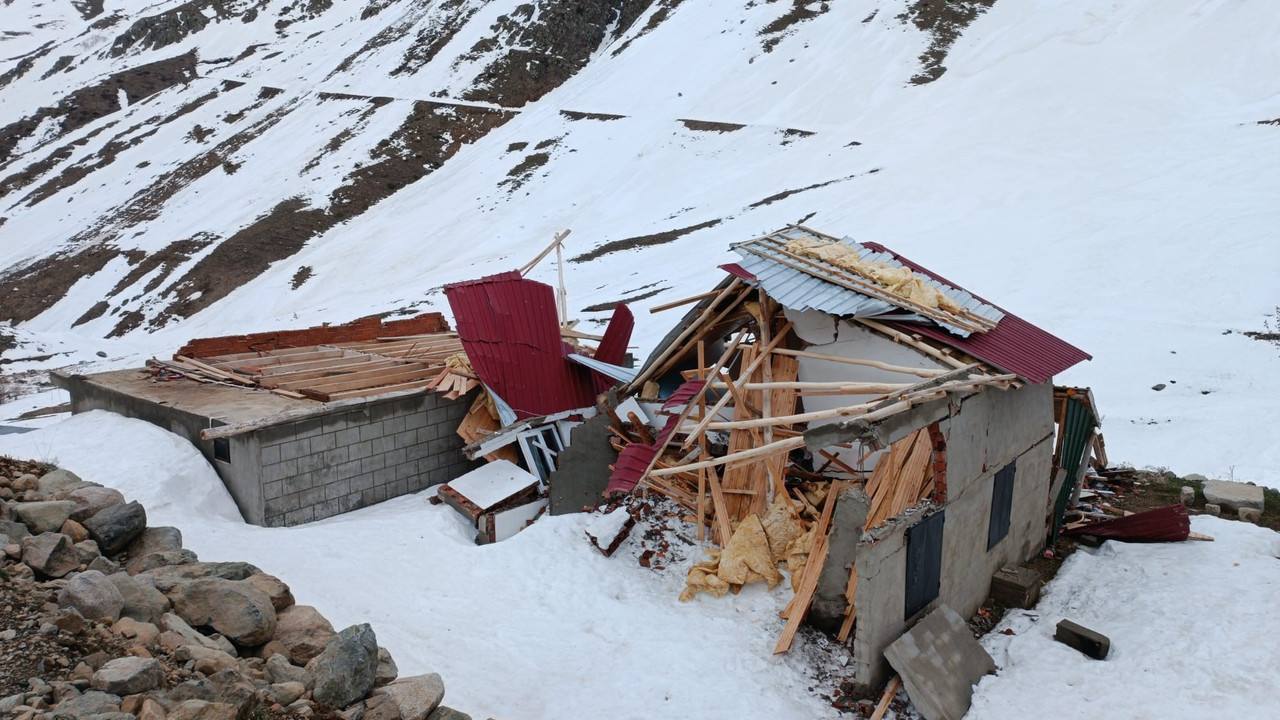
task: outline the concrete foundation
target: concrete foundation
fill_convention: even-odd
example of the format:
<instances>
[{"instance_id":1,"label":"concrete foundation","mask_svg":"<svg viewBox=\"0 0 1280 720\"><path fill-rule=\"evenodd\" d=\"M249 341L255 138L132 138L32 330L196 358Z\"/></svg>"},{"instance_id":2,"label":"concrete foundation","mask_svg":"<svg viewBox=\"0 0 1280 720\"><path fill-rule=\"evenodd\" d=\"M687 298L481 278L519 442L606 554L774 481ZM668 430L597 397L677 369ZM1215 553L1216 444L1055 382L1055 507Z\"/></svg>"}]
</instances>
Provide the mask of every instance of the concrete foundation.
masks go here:
<instances>
[{"instance_id":1,"label":"concrete foundation","mask_svg":"<svg viewBox=\"0 0 1280 720\"><path fill-rule=\"evenodd\" d=\"M315 401L286 398L265 391L186 381L154 382L145 370L127 370L90 376L54 374L54 382L71 393L73 413L101 409L144 420L186 438L207 457L231 494L247 523L264 526L294 525L333 516L451 480L475 467L460 452L464 444L454 431L470 405L470 397L449 401L434 392L379 399L333 408ZM200 440L200 432L206 428L257 421L283 415L287 419L219 440Z\"/></svg>"}]
</instances>

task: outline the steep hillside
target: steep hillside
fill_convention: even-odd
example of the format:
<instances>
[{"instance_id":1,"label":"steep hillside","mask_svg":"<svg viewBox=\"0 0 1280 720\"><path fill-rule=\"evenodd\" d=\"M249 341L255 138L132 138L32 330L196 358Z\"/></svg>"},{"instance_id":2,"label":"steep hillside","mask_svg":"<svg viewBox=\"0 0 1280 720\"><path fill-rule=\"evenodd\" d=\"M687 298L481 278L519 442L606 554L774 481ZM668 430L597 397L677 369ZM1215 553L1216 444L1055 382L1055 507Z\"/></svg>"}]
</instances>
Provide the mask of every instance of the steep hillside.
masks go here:
<instances>
[{"instance_id":1,"label":"steep hillside","mask_svg":"<svg viewBox=\"0 0 1280 720\"><path fill-rule=\"evenodd\" d=\"M1175 2L870 0L835 2L736 0L480 0L332 2L328 0L10 0L0 6L0 322L12 323L19 344L3 354L15 369L88 360L101 350L117 365L170 350L190 337L350 319L372 313L443 309L442 284L523 263L558 230L571 227L570 298L581 317L600 320L613 300L660 302L703 291L732 243L801 219L820 229L885 243L1091 351L1097 360L1063 379L1097 387L1117 457L1280 482L1280 448L1269 429L1280 417L1267 399L1280 393L1280 352L1242 333L1274 329L1279 255L1269 234L1280 219L1280 125L1280 80L1275 77L1280 11L1265 5L1189 0ZM671 319L641 312L638 341L646 347Z\"/></svg>"}]
</instances>

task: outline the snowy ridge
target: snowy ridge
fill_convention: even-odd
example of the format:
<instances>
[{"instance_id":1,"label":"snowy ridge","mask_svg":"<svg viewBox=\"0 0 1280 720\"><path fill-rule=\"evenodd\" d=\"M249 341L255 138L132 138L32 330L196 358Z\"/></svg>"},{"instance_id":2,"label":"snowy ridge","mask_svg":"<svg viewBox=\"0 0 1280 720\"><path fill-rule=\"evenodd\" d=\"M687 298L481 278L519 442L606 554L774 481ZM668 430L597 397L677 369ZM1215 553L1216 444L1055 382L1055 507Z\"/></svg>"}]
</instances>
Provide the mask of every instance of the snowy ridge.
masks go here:
<instances>
[{"instance_id":1,"label":"snowy ridge","mask_svg":"<svg viewBox=\"0 0 1280 720\"><path fill-rule=\"evenodd\" d=\"M1280 150L1280 113L1276 8L1216 2L973 2L964 25L940 31L920 16L925 3L891 0L811 6L749 1L579 3L494 0L327 2L103 1L102 6L15 0L0 11L0 41L0 123L7 124L0 161L0 318L13 322L24 345L5 352L15 370L88 360L101 349L116 367L170 351L191 337L291 327L391 311L446 310L441 285L522 264L558 230L571 227L570 300L582 318L603 321L612 301L637 298L637 338L643 353L673 320L642 308L706 290L735 243L802 219L823 231L883 243L1094 354L1095 358L1059 380L1094 386L1112 459L1280 484L1280 445L1270 428L1280 421L1280 350L1241 334L1275 327L1280 172L1271 160ZM89 114L70 122L66 98L85 89ZM940 37L952 40L932 75Z\"/></svg>"}]
</instances>

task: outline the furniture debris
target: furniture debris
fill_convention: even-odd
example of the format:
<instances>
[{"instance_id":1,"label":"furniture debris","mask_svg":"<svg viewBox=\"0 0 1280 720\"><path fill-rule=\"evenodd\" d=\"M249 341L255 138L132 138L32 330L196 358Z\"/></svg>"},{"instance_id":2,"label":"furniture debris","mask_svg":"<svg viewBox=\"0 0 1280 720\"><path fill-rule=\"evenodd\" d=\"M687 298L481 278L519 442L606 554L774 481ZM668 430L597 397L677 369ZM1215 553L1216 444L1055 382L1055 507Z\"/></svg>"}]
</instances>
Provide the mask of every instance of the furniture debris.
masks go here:
<instances>
[{"instance_id":1,"label":"furniture debris","mask_svg":"<svg viewBox=\"0 0 1280 720\"><path fill-rule=\"evenodd\" d=\"M1088 657L1099 660L1105 660L1109 653L1110 643L1109 637L1064 618L1056 625L1054 639L1081 652Z\"/></svg>"},{"instance_id":2,"label":"furniture debris","mask_svg":"<svg viewBox=\"0 0 1280 720\"><path fill-rule=\"evenodd\" d=\"M477 544L487 544L505 539L516 533L537 517L546 505L538 477L506 460L498 460L484 465L439 487L438 496L447 504L455 509L477 528Z\"/></svg>"},{"instance_id":3,"label":"furniture debris","mask_svg":"<svg viewBox=\"0 0 1280 720\"><path fill-rule=\"evenodd\" d=\"M885 649L885 656L889 663L899 674L912 703L926 720L960 720L969 709L974 686L986 675L996 671L993 659L974 637L963 618L946 605L940 605Z\"/></svg>"}]
</instances>

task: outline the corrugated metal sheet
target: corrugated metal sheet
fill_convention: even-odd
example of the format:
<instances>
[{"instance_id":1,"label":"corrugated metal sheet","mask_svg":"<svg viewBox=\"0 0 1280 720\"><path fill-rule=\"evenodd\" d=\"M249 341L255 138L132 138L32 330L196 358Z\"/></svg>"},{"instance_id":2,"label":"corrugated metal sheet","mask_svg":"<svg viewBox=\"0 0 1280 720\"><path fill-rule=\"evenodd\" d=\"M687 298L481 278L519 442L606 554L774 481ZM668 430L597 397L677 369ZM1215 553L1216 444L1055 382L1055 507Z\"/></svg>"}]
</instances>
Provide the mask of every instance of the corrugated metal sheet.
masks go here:
<instances>
[{"instance_id":1,"label":"corrugated metal sheet","mask_svg":"<svg viewBox=\"0 0 1280 720\"><path fill-rule=\"evenodd\" d=\"M664 447L675 429L679 417L674 415L668 417L664 426L658 434L654 445L646 445L639 443L632 443L623 448L618 457L604 494L623 493L630 493L635 487L659 450Z\"/></svg>"},{"instance_id":2,"label":"corrugated metal sheet","mask_svg":"<svg viewBox=\"0 0 1280 720\"><path fill-rule=\"evenodd\" d=\"M682 407L687 404L690 400L700 392L705 383L705 380L694 379L683 383L667 398L662 406L662 410L668 410L675 407Z\"/></svg>"},{"instance_id":3,"label":"corrugated metal sheet","mask_svg":"<svg viewBox=\"0 0 1280 720\"><path fill-rule=\"evenodd\" d=\"M637 369L605 363L590 357L578 354L572 354L567 356L569 360L584 366L608 378L623 382L630 382L637 376Z\"/></svg>"},{"instance_id":4,"label":"corrugated metal sheet","mask_svg":"<svg viewBox=\"0 0 1280 720\"><path fill-rule=\"evenodd\" d=\"M634 329L635 322L633 314L625 303L617 303L605 332L593 356L594 361L603 363L611 367L630 371L629 376L622 378L614 371L596 369L598 373L594 378L594 393L599 394L607 391L614 386L616 378L629 383L635 376L635 371L625 368L620 368L626 357L627 347ZM591 367L590 362L581 364Z\"/></svg>"},{"instance_id":5,"label":"corrugated metal sheet","mask_svg":"<svg viewBox=\"0 0 1280 720\"><path fill-rule=\"evenodd\" d=\"M867 243L858 243L849 238L839 239L798 226L793 226L761 238L732 246L743 258L741 266L747 273L756 276L768 294L786 306L797 310L814 309L836 315L868 318L891 314L912 313L911 309L894 302L892 297L874 297L838 284L834 271L826 275L816 267L805 265L806 270L796 269L794 260L782 254L779 246L792 240L803 239L840 242L856 250L860 260L881 263L896 267L910 266L882 247ZM921 279L955 302L967 312L998 324L1004 312L965 290L924 271ZM969 335L968 329L943 323L943 327L963 337ZM924 320L921 316L912 314L910 318Z\"/></svg>"},{"instance_id":6,"label":"corrugated metal sheet","mask_svg":"<svg viewBox=\"0 0 1280 720\"><path fill-rule=\"evenodd\" d=\"M1034 383L1047 382L1055 375L1091 357L1082 350L1014 315L1001 310L1005 315L995 328L985 333L971 335L966 338L958 337L927 323L887 323L904 332L924 335ZM868 248L888 254L911 269L949 285L953 284L929 270L874 243L862 243ZM979 302L987 302L974 296Z\"/></svg>"},{"instance_id":7,"label":"corrugated metal sheet","mask_svg":"<svg viewBox=\"0 0 1280 720\"><path fill-rule=\"evenodd\" d=\"M520 419L594 405L593 378L589 371L568 361L561 338L554 290L551 286L523 278L517 273L511 272L479 280L447 285L445 292L454 313L457 331L476 374L510 405Z\"/></svg>"}]
</instances>

